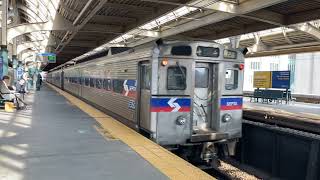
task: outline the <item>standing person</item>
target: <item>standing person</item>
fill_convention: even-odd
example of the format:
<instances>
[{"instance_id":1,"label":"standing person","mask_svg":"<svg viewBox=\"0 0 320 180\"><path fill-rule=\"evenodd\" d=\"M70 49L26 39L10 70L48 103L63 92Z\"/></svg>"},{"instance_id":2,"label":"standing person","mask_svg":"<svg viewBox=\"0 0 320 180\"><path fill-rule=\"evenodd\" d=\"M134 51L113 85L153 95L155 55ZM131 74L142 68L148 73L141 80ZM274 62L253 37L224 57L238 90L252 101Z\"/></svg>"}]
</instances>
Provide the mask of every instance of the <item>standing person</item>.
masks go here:
<instances>
[{"instance_id":1,"label":"standing person","mask_svg":"<svg viewBox=\"0 0 320 180\"><path fill-rule=\"evenodd\" d=\"M37 91L39 91L41 87L42 83L42 77L40 73L38 73L36 85L37 87Z\"/></svg>"},{"instance_id":2,"label":"standing person","mask_svg":"<svg viewBox=\"0 0 320 180\"><path fill-rule=\"evenodd\" d=\"M28 73L26 72L24 72L22 78L24 81L24 92L27 93L28 93L28 82L27 84L28 80Z\"/></svg>"}]
</instances>

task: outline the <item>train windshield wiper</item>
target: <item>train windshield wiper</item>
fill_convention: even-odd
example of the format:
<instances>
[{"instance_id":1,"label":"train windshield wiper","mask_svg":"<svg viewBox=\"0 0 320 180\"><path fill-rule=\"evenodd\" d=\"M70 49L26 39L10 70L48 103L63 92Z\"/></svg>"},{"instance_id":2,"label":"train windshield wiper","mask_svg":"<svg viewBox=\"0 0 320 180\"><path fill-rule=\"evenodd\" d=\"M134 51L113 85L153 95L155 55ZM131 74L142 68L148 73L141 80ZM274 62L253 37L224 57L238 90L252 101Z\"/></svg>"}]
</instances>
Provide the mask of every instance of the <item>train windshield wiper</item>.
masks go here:
<instances>
[{"instance_id":1,"label":"train windshield wiper","mask_svg":"<svg viewBox=\"0 0 320 180\"><path fill-rule=\"evenodd\" d=\"M176 62L176 64L179 68L179 70L180 70L183 77L183 81L186 82L186 76L184 72L179 63L180 62Z\"/></svg>"}]
</instances>

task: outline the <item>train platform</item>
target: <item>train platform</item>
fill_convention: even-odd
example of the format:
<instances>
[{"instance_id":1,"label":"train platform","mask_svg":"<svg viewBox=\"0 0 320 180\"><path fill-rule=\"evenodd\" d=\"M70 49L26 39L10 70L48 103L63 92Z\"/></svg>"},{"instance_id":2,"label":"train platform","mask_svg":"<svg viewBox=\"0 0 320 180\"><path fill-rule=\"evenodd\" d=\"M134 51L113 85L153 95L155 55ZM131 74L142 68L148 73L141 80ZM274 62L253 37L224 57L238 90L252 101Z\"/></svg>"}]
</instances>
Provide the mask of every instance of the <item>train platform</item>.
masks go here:
<instances>
[{"instance_id":1,"label":"train platform","mask_svg":"<svg viewBox=\"0 0 320 180\"><path fill-rule=\"evenodd\" d=\"M107 115L69 94L49 85L45 85L41 90L26 96L26 101L31 105L25 110L9 113L0 110L0 180L49 180L92 179L96 180L103 179L137 179L141 180L158 179L212 179L214 178L199 169L149 140Z\"/></svg>"},{"instance_id":2,"label":"train platform","mask_svg":"<svg viewBox=\"0 0 320 180\"><path fill-rule=\"evenodd\" d=\"M283 103L284 104L268 103L254 102L250 102L250 98L244 98L244 102L243 113L244 119L251 119L260 120L265 122L269 122L281 125L285 125L289 127L317 133L320 133L320 104L305 103L301 102L296 102L292 101L287 104Z\"/></svg>"}]
</instances>

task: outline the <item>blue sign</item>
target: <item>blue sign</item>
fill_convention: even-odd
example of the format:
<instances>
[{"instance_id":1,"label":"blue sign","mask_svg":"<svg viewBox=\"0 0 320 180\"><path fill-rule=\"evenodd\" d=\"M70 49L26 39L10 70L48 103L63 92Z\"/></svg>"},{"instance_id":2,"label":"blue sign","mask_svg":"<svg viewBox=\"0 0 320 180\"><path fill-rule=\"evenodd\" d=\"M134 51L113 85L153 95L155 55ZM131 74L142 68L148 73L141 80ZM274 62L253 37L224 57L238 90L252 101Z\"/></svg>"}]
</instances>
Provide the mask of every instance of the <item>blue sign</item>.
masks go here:
<instances>
[{"instance_id":1,"label":"blue sign","mask_svg":"<svg viewBox=\"0 0 320 180\"><path fill-rule=\"evenodd\" d=\"M36 55L41 56L56 56L56 54L54 53L39 53Z\"/></svg>"},{"instance_id":2,"label":"blue sign","mask_svg":"<svg viewBox=\"0 0 320 180\"><path fill-rule=\"evenodd\" d=\"M22 67L18 67L17 70L17 78L20 79L22 78L23 72L23 68Z\"/></svg>"},{"instance_id":3,"label":"blue sign","mask_svg":"<svg viewBox=\"0 0 320 180\"><path fill-rule=\"evenodd\" d=\"M272 71L272 88L277 88L290 89L290 71Z\"/></svg>"}]
</instances>

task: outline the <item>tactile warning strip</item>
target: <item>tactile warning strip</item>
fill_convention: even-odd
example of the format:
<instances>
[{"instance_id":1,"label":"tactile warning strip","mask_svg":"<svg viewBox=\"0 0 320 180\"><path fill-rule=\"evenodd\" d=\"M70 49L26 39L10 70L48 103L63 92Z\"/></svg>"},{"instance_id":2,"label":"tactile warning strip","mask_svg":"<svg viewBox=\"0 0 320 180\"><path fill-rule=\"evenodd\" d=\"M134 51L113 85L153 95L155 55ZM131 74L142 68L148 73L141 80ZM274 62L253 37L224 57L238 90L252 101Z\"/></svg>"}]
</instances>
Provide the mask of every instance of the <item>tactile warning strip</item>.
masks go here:
<instances>
[{"instance_id":1,"label":"tactile warning strip","mask_svg":"<svg viewBox=\"0 0 320 180\"><path fill-rule=\"evenodd\" d=\"M79 99L64 91L52 85L48 84L51 87L58 92L73 104L92 117L100 124L102 128L106 130L110 135L124 142L135 151L154 166L171 179L196 180L201 180L214 179L213 177L196 167L179 157L162 147L152 141L148 139L116 120Z\"/></svg>"}]
</instances>

